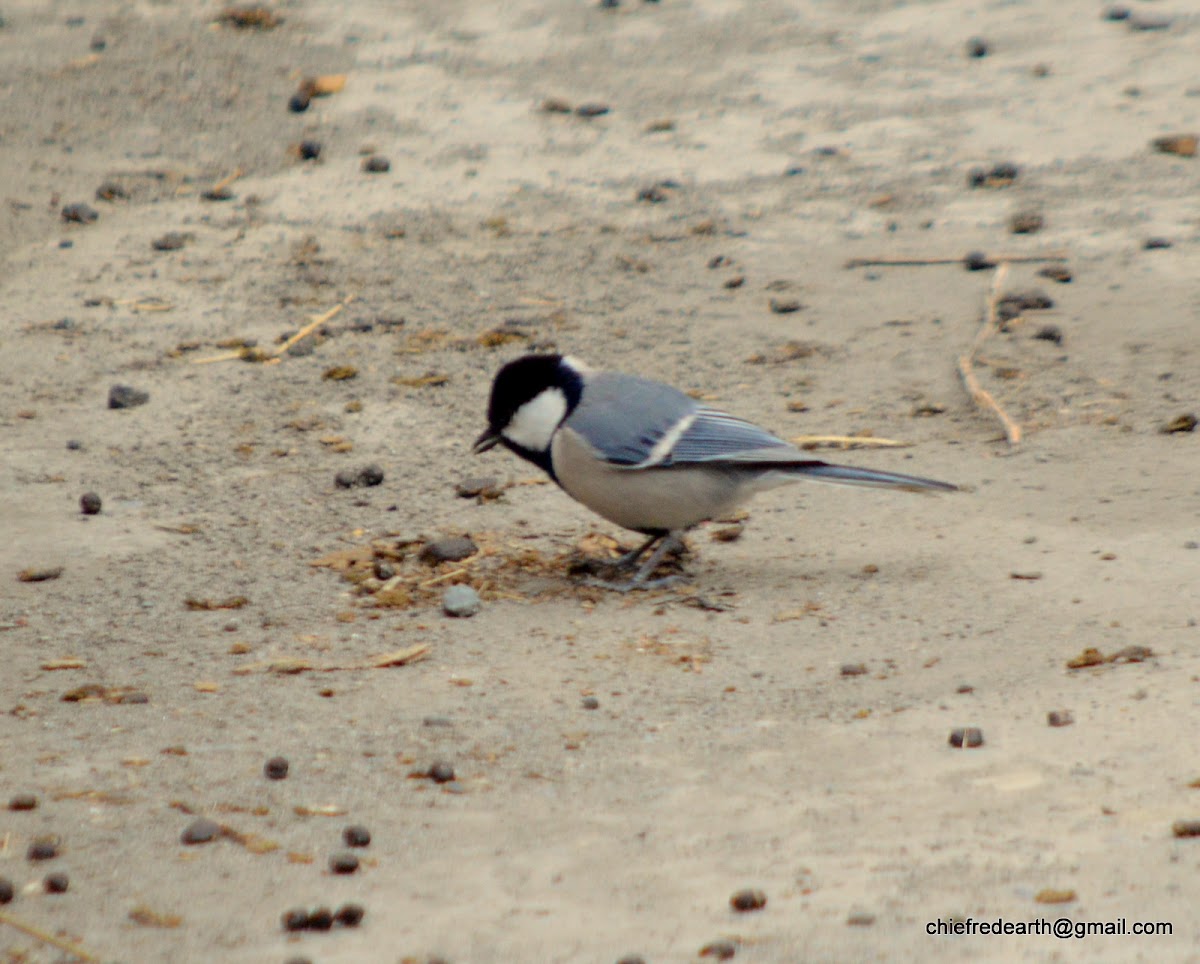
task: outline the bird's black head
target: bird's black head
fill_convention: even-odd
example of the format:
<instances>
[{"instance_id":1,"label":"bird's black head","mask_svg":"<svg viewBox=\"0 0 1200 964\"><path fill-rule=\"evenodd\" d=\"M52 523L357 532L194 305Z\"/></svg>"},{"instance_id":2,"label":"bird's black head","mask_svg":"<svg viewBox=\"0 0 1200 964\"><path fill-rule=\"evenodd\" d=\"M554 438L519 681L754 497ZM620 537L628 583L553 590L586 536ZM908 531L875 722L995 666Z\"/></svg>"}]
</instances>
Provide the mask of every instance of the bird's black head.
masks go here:
<instances>
[{"instance_id":1,"label":"bird's black head","mask_svg":"<svg viewBox=\"0 0 1200 964\"><path fill-rule=\"evenodd\" d=\"M554 475L549 456L551 440L560 423L578 404L582 393L584 366L569 357L556 354L523 356L503 366L494 378L488 409L488 427L474 443L473 452L480 453L500 444Z\"/></svg>"}]
</instances>

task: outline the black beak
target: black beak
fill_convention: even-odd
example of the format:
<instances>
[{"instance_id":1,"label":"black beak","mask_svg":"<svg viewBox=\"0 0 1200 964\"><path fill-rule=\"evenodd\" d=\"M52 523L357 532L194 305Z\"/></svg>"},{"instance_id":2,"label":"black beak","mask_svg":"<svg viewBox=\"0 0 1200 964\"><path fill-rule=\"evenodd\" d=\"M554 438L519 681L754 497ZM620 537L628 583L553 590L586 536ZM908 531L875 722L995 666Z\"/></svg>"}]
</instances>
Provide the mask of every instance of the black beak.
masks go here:
<instances>
[{"instance_id":1,"label":"black beak","mask_svg":"<svg viewBox=\"0 0 1200 964\"><path fill-rule=\"evenodd\" d=\"M496 446L501 440L501 434L496 429L489 427L475 441L472 448L472 452L477 455L487 451Z\"/></svg>"}]
</instances>

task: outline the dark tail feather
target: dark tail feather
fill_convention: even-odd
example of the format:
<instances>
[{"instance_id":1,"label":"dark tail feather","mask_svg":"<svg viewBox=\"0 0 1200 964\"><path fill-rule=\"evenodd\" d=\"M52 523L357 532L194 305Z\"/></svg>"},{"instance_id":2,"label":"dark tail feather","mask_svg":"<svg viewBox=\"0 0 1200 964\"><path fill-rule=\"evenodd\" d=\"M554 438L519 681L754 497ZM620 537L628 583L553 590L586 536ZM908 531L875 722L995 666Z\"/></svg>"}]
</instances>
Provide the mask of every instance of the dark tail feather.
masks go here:
<instances>
[{"instance_id":1,"label":"dark tail feather","mask_svg":"<svg viewBox=\"0 0 1200 964\"><path fill-rule=\"evenodd\" d=\"M847 485L899 489L916 492L939 492L958 491L958 486L939 481L896 473L832 464L814 460L779 466L783 470L817 481Z\"/></svg>"}]
</instances>

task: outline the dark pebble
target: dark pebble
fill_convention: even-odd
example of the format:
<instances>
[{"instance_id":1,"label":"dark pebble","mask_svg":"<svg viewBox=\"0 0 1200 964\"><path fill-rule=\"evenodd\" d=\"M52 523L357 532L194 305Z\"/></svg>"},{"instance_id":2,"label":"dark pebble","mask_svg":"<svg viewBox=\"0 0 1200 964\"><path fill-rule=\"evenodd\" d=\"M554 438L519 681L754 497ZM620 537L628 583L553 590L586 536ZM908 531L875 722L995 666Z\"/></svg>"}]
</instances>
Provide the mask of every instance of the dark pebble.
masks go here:
<instances>
[{"instance_id":1,"label":"dark pebble","mask_svg":"<svg viewBox=\"0 0 1200 964\"><path fill-rule=\"evenodd\" d=\"M599 708L600 704L599 700L593 696L589 696L582 699L581 704L582 708L586 710L595 710Z\"/></svg>"},{"instance_id":2,"label":"dark pebble","mask_svg":"<svg viewBox=\"0 0 1200 964\"><path fill-rule=\"evenodd\" d=\"M44 891L49 894L59 894L66 893L69 888L69 879L67 874L58 872L46 876L43 881Z\"/></svg>"},{"instance_id":3,"label":"dark pebble","mask_svg":"<svg viewBox=\"0 0 1200 964\"><path fill-rule=\"evenodd\" d=\"M859 927L872 926L875 922L877 917L873 914L868 912L853 912L847 916L846 924L849 926L861 926Z\"/></svg>"},{"instance_id":4,"label":"dark pebble","mask_svg":"<svg viewBox=\"0 0 1200 964\"><path fill-rule=\"evenodd\" d=\"M805 174L806 168L800 165L792 165L784 169L783 176L786 177L795 177Z\"/></svg>"},{"instance_id":5,"label":"dark pebble","mask_svg":"<svg viewBox=\"0 0 1200 964\"><path fill-rule=\"evenodd\" d=\"M1043 228L1045 223L1044 218L1041 214L1030 211L1022 211L1014 214L1010 219L1009 226L1011 233L1018 234L1025 234L1036 233Z\"/></svg>"},{"instance_id":6,"label":"dark pebble","mask_svg":"<svg viewBox=\"0 0 1200 964\"><path fill-rule=\"evenodd\" d=\"M1017 179L1020 170L1015 164L1004 162L994 165L989 169L975 167L968 172L968 184L972 187L1006 187Z\"/></svg>"},{"instance_id":7,"label":"dark pebble","mask_svg":"<svg viewBox=\"0 0 1200 964\"><path fill-rule=\"evenodd\" d=\"M747 912L760 910L767 905L767 896L762 890L752 889L745 889L735 892L730 899L730 905L737 912Z\"/></svg>"},{"instance_id":8,"label":"dark pebble","mask_svg":"<svg viewBox=\"0 0 1200 964\"><path fill-rule=\"evenodd\" d=\"M89 224L94 222L99 218L99 213L89 205L82 202L65 205L61 212L63 221Z\"/></svg>"},{"instance_id":9,"label":"dark pebble","mask_svg":"<svg viewBox=\"0 0 1200 964\"><path fill-rule=\"evenodd\" d=\"M668 194L658 185L653 185L642 189L638 193L636 199L642 202L655 204L662 203L668 200Z\"/></svg>"},{"instance_id":10,"label":"dark pebble","mask_svg":"<svg viewBox=\"0 0 1200 964\"><path fill-rule=\"evenodd\" d=\"M332 928L334 919L332 911L326 907L321 907L309 913L308 918L308 928L312 930L326 931Z\"/></svg>"},{"instance_id":11,"label":"dark pebble","mask_svg":"<svg viewBox=\"0 0 1200 964\"><path fill-rule=\"evenodd\" d=\"M800 311L803 307L802 303L795 299L781 299L773 297L769 299L769 305L771 312L778 314L787 314Z\"/></svg>"},{"instance_id":12,"label":"dark pebble","mask_svg":"<svg viewBox=\"0 0 1200 964\"><path fill-rule=\"evenodd\" d=\"M358 486L358 473L352 470L342 470L335 474L335 483L338 488L350 489Z\"/></svg>"},{"instance_id":13,"label":"dark pebble","mask_svg":"<svg viewBox=\"0 0 1200 964\"><path fill-rule=\"evenodd\" d=\"M343 840L347 846L360 848L368 846L371 842L371 835L369 829L361 825L352 825L346 827L343 831Z\"/></svg>"},{"instance_id":14,"label":"dark pebble","mask_svg":"<svg viewBox=\"0 0 1200 964\"><path fill-rule=\"evenodd\" d=\"M966 695L974 693L975 689L973 685L966 683L964 683L957 686L955 691L957 694Z\"/></svg>"},{"instance_id":15,"label":"dark pebble","mask_svg":"<svg viewBox=\"0 0 1200 964\"><path fill-rule=\"evenodd\" d=\"M91 39L89 43L89 48L93 51L99 52L105 50L107 46L106 38L99 34L95 34Z\"/></svg>"},{"instance_id":16,"label":"dark pebble","mask_svg":"<svg viewBox=\"0 0 1200 964\"><path fill-rule=\"evenodd\" d=\"M1039 329L1035 335L1035 339L1049 341L1057 345L1063 344L1063 334L1060 328L1055 325L1044 325Z\"/></svg>"},{"instance_id":17,"label":"dark pebble","mask_svg":"<svg viewBox=\"0 0 1200 964\"><path fill-rule=\"evenodd\" d=\"M7 808L12 811L30 811L36 809L39 804L38 798L34 794L26 793L20 793L11 797Z\"/></svg>"},{"instance_id":18,"label":"dark pebble","mask_svg":"<svg viewBox=\"0 0 1200 964\"><path fill-rule=\"evenodd\" d=\"M359 925L365 916L365 909L361 904L353 903L347 903L338 909L334 917L338 922L347 927L355 927Z\"/></svg>"},{"instance_id":19,"label":"dark pebble","mask_svg":"<svg viewBox=\"0 0 1200 964\"><path fill-rule=\"evenodd\" d=\"M473 555L478 551L478 547L469 537L461 536L438 539L423 546L419 553L419 558L422 562L433 565L443 562L456 562L461 561Z\"/></svg>"},{"instance_id":20,"label":"dark pebble","mask_svg":"<svg viewBox=\"0 0 1200 964\"><path fill-rule=\"evenodd\" d=\"M1061 727L1073 724L1074 720L1073 715L1070 711L1063 710L1061 711L1051 711L1047 713L1047 722L1050 727Z\"/></svg>"},{"instance_id":21,"label":"dark pebble","mask_svg":"<svg viewBox=\"0 0 1200 964\"><path fill-rule=\"evenodd\" d=\"M396 570L392 564L384 560L376 560L373 565L373 574L378 579L385 582L396 576Z\"/></svg>"},{"instance_id":22,"label":"dark pebble","mask_svg":"<svg viewBox=\"0 0 1200 964\"><path fill-rule=\"evenodd\" d=\"M1055 281L1059 283L1068 283L1072 281L1073 277L1071 270L1063 265L1051 265L1039 269L1038 275Z\"/></svg>"},{"instance_id":23,"label":"dark pebble","mask_svg":"<svg viewBox=\"0 0 1200 964\"><path fill-rule=\"evenodd\" d=\"M310 924L310 917L309 912L305 909L300 908L289 910L282 915L281 921L283 929L287 931L298 931L307 929Z\"/></svg>"},{"instance_id":24,"label":"dark pebble","mask_svg":"<svg viewBox=\"0 0 1200 964\"><path fill-rule=\"evenodd\" d=\"M29 846L27 852L27 860L32 861L43 861L58 857L60 853L58 841L48 838L34 840Z\"/></svg>"},{"instance_id":25,"label":"dark pebble","mask_svg":"<svg viewBox=\"0 0 1200 964\"><path fill-rule=\"evenodd\" d=\"M15 893L14 885L6 878L0 877L0 905L5 905L13 900Z\"/></svg>"},{"instance_id":26,"label":"dark pebble","mask_svg":"<svg viewBox=\"0 0 1200 964\"><path fill-rule=\"evenodd\" d=\"M644 957L639 954L630 954L624 956L617 961L616 964L646 964Z\"/></svg>"},{"instance_id":27,"label":"dark pebble","mask_svg":"<svg viewBox=\"0 0 1200 964\"><path fill-rule=\"evenodd\" d=\"M83 449L83 442L73 439L66 442L66 448L71 451L79 451Z\"/></svg>"},{"instance_id":28,"label":"dark pebble","mask_svg":"<svg viewBox=\"0 0 1200 964\"><path fill-rule=\"evenodd\" d=\"M360 862L358 857L352 853L342 852L331 856L329 860L329 866L331 871L335 874L341 875L354 873L358 870Z\"/></svg>"},{"instance_id":29,"label":"dark pebble","mask_svg":"<svg viewBox=\"0 0 1200 964\"><path fill-rule=\"evenodd\" d=\"M126 200L130 197L127 189L119 183L111 181L105 181L96 190L95 195L98 200L112 201L121 200Z\"/></svg>"},{"instance_id":30,"label":"dark pebble","mask_svg":"<svg viewBox=\"0 0 1200 964\"><path fill-rule=\"evenodd\" d=\"M1172 830L1175 837L1185 838L1186 837L1200 837L1200 820L1178 820L1173 823Z\"/></svg>"},{"instance_id":31,"label":"dark pebble","mask_svg":"<svg viewBox=\"0 0 1200 964\"><path fill-rule=\"evenodd\" d=\"M86 492L80 498L80 508L83 515L95 515L100 513L102 508L102 501L100 496L94 492Z\"/></svg>"},{"instance_id":32,"label":"dark pebble","mask_svg":"<svg viewBox=\"0 0 1200 964\"><path fill-rule=\"evenodd\" d=\"M844 677L851 677L864 675L869 671L864 663L856 663L854 664L843 664L840 669L840 675Z\"/></svg>"},{"instance_id":33,"label":"dark pebble","mask_svg":"<svg viewBox=\"0 0 1200 964\"><path fill-rule=\"evenodd\" d=\"M367 173L387 173L390 169L390 161L385 157L378 155L371 155L364 159L361 166L363 171Z\"/></svg>"},{"instance_id":34,"label":"dark pebble","mask_svg":"<svg viewBox=\"0 0 1200 964\"><path fill-rule=\"evenodd\" d=\"M288 761L285 757L277 756L269 759L264 765L263 771L265 776L271 780L282 780L288 776L290 766Z\"/></svg>"},{"instance_id":35,"label":"dark pebble","mask_svg":"<svg viewBox=\"0 0 1200 964\"><path fill-rule=\"evenodd\" d=\"M971 58L982 58L988 55L990 48L988 42L984 39L980 37L973 37L968 40L966 46L967 55Z\"/></svg>"},{"instance_id":36,"label":"dark pebble","mask_svg":"<svg viewBox=\"0 0 1200 964\"><path fill-rule=\"evenodd\" d=\"M436 716L427 716L422 719L423 726L430 727L436 727L445 728L454 726L453 720L448 717Z\"/></svg>"},{"instance_id":37,"label":"dark pebble","mask_svg":"<svg viewBox=\"0 0 1200 964\"><path fill-rule=\"evenodd\" d=\"M197 818L185 828L181 835L181 843L188 845L201 844L211 842L221 834L221 828L219 824L209 818Z\"/></svg>"},{"instance_id":38,"label":"dark pebble","mask_svg":"<svg viewBox=\"0 0 1200 964\"><path fill-rule=\"evenodd\" d=\"M588 119L605 115L610 112L609 106L599 103L585 103L575 107L575 114L580 117Z\"/></svg>"},{"instance_id":39,"label":"dark pebble","mask_svg":"<svg viewBox=\"0 0 1200 964\"><path fill-rule=\"evenodd\" d=\"M1173 21L1170 16L1146 13L1134 13L1129 17L1127 22L1130 30L1139 31L1151 31L1168 30L1172 25Z\"/></svg>"},{"instance_id":40,"label":"dark pebble","mask_svg":"<svg viewBox=\"0 0 1200 964\"><path fill-rule=\"evenodd\" d=\"M950 746L957 748L974 748L982 746L984 742L982 731L978 728L969 727L967 728L957 728L951 731L948 741Z\"/></svg>"},{"instance_id":41,"label":"dark pebble","mask_svg":"<svg viewBox=\"0 0 1200 964\"><path fill-rule=\"evenodd\" d=\"M232 190L226 187L221 187L204 191L200 195L201 200L216 202L232 200L235 196Z\"/></svg>"},{"instance_id":42,"label":"dark pebble","mask_svg":"<svg viewBox=\"0 0 1200 964\"><path fill-rule=\"evenodd\" d=\"M287 959L283 964L313 964L312 959L304 956L294 956Z\"/></svg>"},{"instance_id":43,"label":"dark pebble","mask_svg":"<svg viewBox=\"0 0 1200 964\"><path fill-rule=\"evenodd\" d=\"M297 146L297 152L301 160L314 160L318 158L321 152L322 146L319 142L311 140L303 140Z\"/></svg>"},{"instance_id":44,"label":"dark pebble","mask_svg":"<svg viewBox=\"0 0 1200 964\"><path fill-rule=\"evenodd\" d=\"M496 490L498 482L497 478L492 476L484 477L471 477L461 480L455 487L456 495L462 498L474 498Z\"/></svg>"},{"instance_id":45,"label":"dark pebble","mask_svg":"<svg viewBox=\"0 0 1200 964\"><path fill-rule=\"evenodd\" d=\"M736 954L737 946L733 941L727 940L719 940L710 943L703 946L699 952L699 957L710 957L722 961L732 959Z\"/></svg>"},{"instance_id":46,"label":"dark pebble","mask_svg":"<svg viewBox=\"0 0 1200 964\"><path fill-rule=\"evenodd\" d=\"M367 487L372 487L380 485L384 480L385 477L383 468L375 464L371 464L361 468L358 473L357 479L360 486Z\"/></svg>"},{"instance_id":47,"label":"dark pebble","mask_svg":"<svg viewBox=\"0 0 1200 964\"><path fill-rule=\"evenodd\" d=\"M152 249L159 251L171 251L183 248L187 243L189 239L189 235L185 233L172 231L167 233L151 242Z\"/></svg>"},{"instance_id":48,"label":"dark pebble","mask_svg":"<svg viewBox=\"0 0 1200 964\"><path fill-rule=\"evenodd\" d=\"M1192 413L1185 413L1174 418L1165 425L1161 431L1165 434L1175 434L1190 433L1196 429L1198 422L1196 415Z\"/></svg>"},{"instance_id":49,"label":"dark pebble","mask_svg":"<svg viewBox=\"0 0 1200 964\"><path fill-rule=\"evenodd\" d=\"M976 271L989 269L995 267L995 262L989 259L985 253L980 251L969 251L963 258L963 263L966 270L971 271Z\"/></svg>"},{"instance_id":50,"label":"dark pebble","mask_svg":"<svg viewBox=\"0 0 1200 964\"><path fill-rule=\"evenodd\" d=\"M599 0L598 7L602 9L615 9L619 7L620 0Z\"/></svg>"},{"instance_id":51,"label":"dark pebble","mask_svg":"<svg viewBox=\"0 0 1200 964\"><path fill-rule=\"evenodd\" d=\"M1106 8L1103 14L1103 19L1110 21L1121 21L1128 20L1130 16L1130 9L1124 6L1115 5Z\"/></svg>"},{"instance_id":52,"label":"dark pebble","mask_svg":"<svg viewBox=\"0 0 1200 964\"><path fill-rule=\"evenodd\" d=\"M1168 239L1160 237L1153 237L1145 239L1142 246L1144 250L1153 250L1168 249L1173 247L1173 242Z\"/></svg>"},{"instance_id":53,"label":"dark pebble","mask_svg":"<svg viewBox=\"0 0 1200 964\"><path fill-rule=\"evenodd\" d=\"M146 404L150 397L148 392L125 385L115 385L110 388L108 399L108 409L121 409L137 407Z\"/></svg>"},{"instance_id":54,"label":"dark pebble","mask_svg":"<svg viewBox=\"0 0 1200 964\"><path fill-rule=\"evenodd\" d=\"M290 112L301 113L306 111L310 104L311 96L306 90L300 90L291 96L288 101L287 107Z\"/></svg>"},{"instance_id":55,"label":"dark pebble","mask_svg":"<svg viewBox=\"0 0 1200 964\"><path fill-rule=\"evenodd\" d=\"M455 779L455 772L453 766L447 762L443 761L438 761L431 765L428 771L428 777L437 783L447 783Z\"/></svg>"}]
</instances>

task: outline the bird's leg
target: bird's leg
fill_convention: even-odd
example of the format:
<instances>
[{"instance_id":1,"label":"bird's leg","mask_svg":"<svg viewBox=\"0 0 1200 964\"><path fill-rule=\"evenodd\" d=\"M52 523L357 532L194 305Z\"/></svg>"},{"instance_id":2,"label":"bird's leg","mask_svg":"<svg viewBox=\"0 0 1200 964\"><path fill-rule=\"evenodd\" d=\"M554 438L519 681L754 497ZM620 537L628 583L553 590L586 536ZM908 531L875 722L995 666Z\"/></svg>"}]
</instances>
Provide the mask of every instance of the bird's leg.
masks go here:
<instances>
[{"instance_id":1,"label":"bird's leg","mask_svg":"<svg viewBox=\"0 0 1200 964\"><path fill-rule=\"evenodd\" d=\"M658 545L630 580L624 583L618 583L595 579L586 580L586 584L619 592L660 589L677 583L684 578L678 574L657 579L648 578L669 552L682 550L684 546L679 536L673 532L663 536L656 536L641 547L633 555L634 560L655 542L659 541Z\"/></svg>"},{"instance_id":2,"label":"bird's leg","mask_svg":"<svg viewBox=\"0 0 1200 964\"><path fill-rule=\"evenodd\" d=\"M649 537L646 541L636 548L623 554L610 565L617 571L622 571L632 568L646 551L657 542L665 540L667 536L655 534Z\"/></svg>"}]
</instances>

